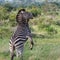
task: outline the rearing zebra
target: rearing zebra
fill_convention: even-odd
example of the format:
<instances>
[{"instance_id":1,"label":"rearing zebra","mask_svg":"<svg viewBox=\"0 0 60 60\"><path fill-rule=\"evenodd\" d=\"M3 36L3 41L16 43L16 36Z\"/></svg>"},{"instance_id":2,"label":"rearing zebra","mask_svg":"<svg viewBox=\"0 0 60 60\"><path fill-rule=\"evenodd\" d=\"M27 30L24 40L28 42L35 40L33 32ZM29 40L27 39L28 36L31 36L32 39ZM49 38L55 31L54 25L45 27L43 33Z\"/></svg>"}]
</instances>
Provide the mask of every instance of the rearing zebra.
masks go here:
<instances>
[{"instance_id":1,"label":"rearing zebra","mask_svg":"<svg viewBox=\"0 0 60 60\"><path fill-rule=\"evenodd\" d=\"M16 20L18 23L17 29L11 39L9 43L10 48L8 49L10 49L11 59L12 60L13 60L14 56L14 51L16 51L17 58L20 54L21 57L21 60L23 60L22 55L24 47L24 43L26 42L28 38L30 38L31 46L31 50L33 47L33 41L31 36L31 32L29 28L28 23L29 19L32 19L33 18L31 13L25 11L25 9L21 9L21 11L20 9L16 17Z\"/></svg>"}]
</instances>

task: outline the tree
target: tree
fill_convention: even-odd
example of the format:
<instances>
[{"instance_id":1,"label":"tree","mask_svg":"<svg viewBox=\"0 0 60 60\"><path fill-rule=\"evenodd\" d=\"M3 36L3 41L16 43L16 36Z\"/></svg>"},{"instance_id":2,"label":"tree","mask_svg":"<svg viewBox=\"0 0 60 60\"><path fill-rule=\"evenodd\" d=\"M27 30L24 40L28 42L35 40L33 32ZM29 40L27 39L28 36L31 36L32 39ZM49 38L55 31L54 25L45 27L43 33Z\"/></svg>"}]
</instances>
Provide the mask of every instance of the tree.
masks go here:
<instances>
[{"instance_id":1,"label":"tree","mask_svg":"<svg viewBox=\"0 0 60 60\"><path fill-rule=\"evenodd\" d=\"M4 7L8 9L6 10L10 12L13 8L12 4L7 2L8 3L5 3Z\"/></svg>"}]
</instances>

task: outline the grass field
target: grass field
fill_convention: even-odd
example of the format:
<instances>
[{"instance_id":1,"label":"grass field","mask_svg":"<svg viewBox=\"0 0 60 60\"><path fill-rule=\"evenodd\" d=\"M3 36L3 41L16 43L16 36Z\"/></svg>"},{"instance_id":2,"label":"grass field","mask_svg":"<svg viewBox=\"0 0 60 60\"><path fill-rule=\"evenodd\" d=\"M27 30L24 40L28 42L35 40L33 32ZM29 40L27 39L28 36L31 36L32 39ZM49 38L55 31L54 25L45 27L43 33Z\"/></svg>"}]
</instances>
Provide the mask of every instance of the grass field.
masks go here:
<instances>
[{"instance_id":1,"label":"grass field","mask_svg":"<svg viewBox=\"0 0 60 60\"><path fill-rule=\"evenodd\" d=\"M25 45L24 53L23 57L24 55L24 60L60 60L60 37L48 38L47 38L33 37L35 45L34 46L33 50L30 50L29 47L29 42L27 41ZM0 45L0 60L10 60L9 52L8 45L9 39L1 39L0 42L1 40ZM14 59L17 60L17 58Z\"/></svg>"},{"instance_id":2,"label":"grass field","mask_svg":"<svg viewBox=\"0 0 60 60\"><path fill-rule=\"evenodd\" d=\"M51 0L53 2L49 3L48 0L42 0L47 2L44 3L44 2L40 4L37 2L36 1L34 5L34 3L30 3L32 4L31 7L29 3L28 5L30 6L25 6L23 3L22 5L18 7L19 6L13 7L12 4L10 6L10 2L9 4L8 0L7 1L7 3L2 4L4 5L0 4L0 60L10 60L9 44L9 39L10 41L11 36L16 29L17 22L16 21L16 14L17 16L18 10L22 9L20 8L25 8L26 10L27 11L33 13L33 17L34 15L33 19L31 19L29 23L32 33L35 33L31 35L33 35L34 45L33 49L31 51L29 47L31 46L30 45L29 41L26 42L24 48L23 56L23 60L60 60L60 3L59 5L60 1L59 3L58 0L55 1L57 2L54 2ZM20 59L15 57L15 59L13 60L20 60ZM30 2L27 0L25 0L25 3L26 3L26 1ZM20 19L19 16L18 17L18 19ZM20 2L15 1L18 3ZM15 5L14 3L16 2L12 3ZM24 0L21 0L23 1L24 1ZM18 5L20 5L19 3ZM19 15L21 13L18 14ZM23 18L23 15L22 16Z\"/></svg>"},{"instance_id":3,"label":"grass field","mask_svg":"<svg viewBox=\"0 0 60 60\"><path fill-rule=\"evenodd\" d=\"M38 35L36 34L36 36L34 36L33 35L34 44L34 48L31 50L30 51L29 45L30 45L29 41L27 41L24 48L23 59L26 60L60 60L60 26L56 25L52 25L54 24L51 25L57 30L57 34L47 35L49 34L44 34L44 30L42 30L42 29L38 31L38 29L37 31L35 24L33 28L35 28L36 33L41 33L40 34L42 35L37 36ZM10 60L9 47L9 43L8 43L10 39L10 35L11 34L7 33L9 35L9 39L6 35L6 38L4 38L0 39L0 60ZM6 28L6 27L2 26L4 27L0 27L2 28ZM16 57L15 60L18 60ZM37 22L39 20L38 18ZM7 27L9 29L9 26ZM59 17L58 15L57 17ZM40 19L42 19L41 17ZM44 16L43 15L43 17L44 17ZM36 19L36 18L35 17L35 19ZM45 21L45 18L44 19ZM56 20L56 19L55 18L55 20Z\"/></svg>"}]
</instances>

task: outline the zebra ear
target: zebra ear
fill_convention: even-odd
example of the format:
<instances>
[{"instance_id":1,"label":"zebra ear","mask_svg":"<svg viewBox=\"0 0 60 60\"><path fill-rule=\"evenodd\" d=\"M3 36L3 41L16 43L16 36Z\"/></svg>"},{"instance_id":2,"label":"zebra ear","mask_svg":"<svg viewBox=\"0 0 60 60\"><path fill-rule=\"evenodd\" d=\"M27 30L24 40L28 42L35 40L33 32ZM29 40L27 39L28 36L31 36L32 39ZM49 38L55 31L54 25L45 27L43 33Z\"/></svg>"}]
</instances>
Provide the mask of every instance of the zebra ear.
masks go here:
<instances>
[{"instance_id":1,"label":"zebra ear","mask_svg":"<svg viewBox=\"0 0 60 60\"><path fill-rule=\"evenodd\" d=\"M18 11L18 15L21 11L24 11L25 13L25 9L21 9Z\"/></svg>"},{"instance_id":2,"label":"zebra ear","mask_svg":"<svg viewBox=\"0 0 60 60\"><path fill-rule=\"evenodd\" d=\"M23 16L22 15L25 11L25 9L20 9L17 14L16 16L16 20L18 23L22 21L23 20Z\"/></svg>"}]
</instances>

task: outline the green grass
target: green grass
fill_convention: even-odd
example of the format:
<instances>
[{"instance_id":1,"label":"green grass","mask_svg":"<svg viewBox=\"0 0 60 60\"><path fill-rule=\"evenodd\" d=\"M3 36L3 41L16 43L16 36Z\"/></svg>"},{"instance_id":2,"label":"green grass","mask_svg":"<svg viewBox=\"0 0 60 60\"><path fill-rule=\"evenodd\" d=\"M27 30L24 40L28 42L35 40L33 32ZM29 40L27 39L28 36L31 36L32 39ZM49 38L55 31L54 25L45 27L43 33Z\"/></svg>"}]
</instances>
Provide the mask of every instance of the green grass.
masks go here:
<instances>
[{"instance_id":1,"label":"green grass","mask_svg":"<svg viewBox=\"0 0 60 60\"><path fill-rule=\"evenodd\" d=\"M38 23L36 25L33 25L33 22L32 25L31 25L34 30L31 30L37 33L37 34L40 33L42 35L38 36L36 35L36 36L33 36L33 40L34 40L34 48L31 51L29 47L29 44L31 44L27 41L24 48L23 58L24 60L60 60L60 26L59 26L55 24L55 25L52 23L52 27L54 27L57 30L57 33L56 34L51 34L50 36L44 29L40 29L40 30L38 30L38 27L37 27ZM6 38L4 37L4 38L0 39L0 60L10 60L10 54L9 54L9 39L10 39L11 34L6 34L9 35L9 37L6 36ZM37 20L39 20L39 18L42 20L40 17L38 18L37 16ZM11 30L11 27L8 26L8 29L10 29ZM15 60L19 60L16 57ZM4 26L0 28L5 28ZM44 16L42 16L44 18L45 21L45 19ZM37 21L35 21L36 23ZM5 30L2 30L5 31ZM10 31L9 32L10 33ZM59 19L59 18L58 19ZM36 19L35 19L36 20ZM48 20L48 19L47 19ZM56 19L55 19L56 20ZM34 21L34 20L33 20ZM32 25L33 25L33 26ZM37 28L37 29L36 29ZM11 32L12 33L12 32Z\"/></svg>"},{"instance_id":2,"label":"green grass","mask_svg":"<svg viewBox=\"0 0 60 60\"><path fill-rule=\"evenodd\" d=\"M33 50L30 50L29 47L29 42L28 41L26 42L23 55L24 57L23 56L24 59L25 60L60 60L60 38L48 38L50 39L46 38L39 38L35 37L34 39L33 37L35 45L34 46ZM10 58L8 46L9 39L4 39L2 40L1 38L0 43L0 60L10 60ZM18 58L14 59L17 60L17 59Z\"/></svg>"}]
</instances>

